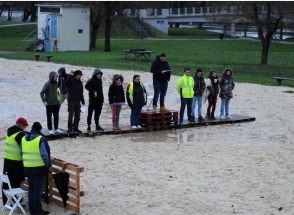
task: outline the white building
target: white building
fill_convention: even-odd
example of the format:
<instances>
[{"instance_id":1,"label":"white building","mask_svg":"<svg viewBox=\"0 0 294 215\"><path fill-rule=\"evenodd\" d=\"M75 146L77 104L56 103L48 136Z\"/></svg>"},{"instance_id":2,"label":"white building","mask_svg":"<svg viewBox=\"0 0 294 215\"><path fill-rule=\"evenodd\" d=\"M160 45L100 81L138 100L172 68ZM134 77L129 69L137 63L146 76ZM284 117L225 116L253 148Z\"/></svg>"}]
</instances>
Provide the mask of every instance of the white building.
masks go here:
<instances>
[{"instance_id":1,"label":"white building","mask_svg":"<svg viewBox=\"0 0 294 215\"><path fill-rule=\"evenodd\" d=\"M38 6L38 39L44 40L44 49L46 52L59 51L89 51L90 23L90 12L89 8L83 5L64 3L66 4L51 3L37 4L35 5Z\"/></svg>"}]
</instances>

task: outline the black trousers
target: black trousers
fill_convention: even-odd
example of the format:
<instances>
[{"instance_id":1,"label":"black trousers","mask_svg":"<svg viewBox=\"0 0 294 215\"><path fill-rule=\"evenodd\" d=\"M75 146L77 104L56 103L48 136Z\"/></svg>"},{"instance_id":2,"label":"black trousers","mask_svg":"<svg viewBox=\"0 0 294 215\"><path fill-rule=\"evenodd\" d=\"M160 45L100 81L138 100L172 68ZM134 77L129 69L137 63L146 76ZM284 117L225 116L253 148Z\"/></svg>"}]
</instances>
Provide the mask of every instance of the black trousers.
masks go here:
<instances>
[{"instance_id":1,"label":"black trousers","mask_svg":"<svg viewBox=\"0 0 294 215\"><path fill-rule=\"evenodd\" d=\"M68 103L68 131L72 131L74 128L74 130L78 130L80 118L80 110L81 106L80 101L73 101L69 100ZM74 117L74 121L73 119Z\"/></svg>"},{"instance_id":2,"label":"black trousers","mask_svg":"<svg viewBox=\"0 0 294 215\"><path fill-rule=\"evenodd\" d=\"M50 130L52 130L52 116L53 114L54 122L54 128L55 130L59 128L58 126L59 122L59 111L60 105L58 104L54 105L48 105L46 106L47 122L47 128Z\"/></svg>"},{"instance_id":3,"label":"black trousers","mask_svg":"<svg viewBox=\"0 0 294 215\"><path fill-rule=\"evenodd\" d=\"M88 108L87 124L90 125L91 125L92 117L93 111L94 113L94 120L96 125L99 125L99 119L100 117L103 104L102 102L90 102Z\"/></svg>"}]
</instances>

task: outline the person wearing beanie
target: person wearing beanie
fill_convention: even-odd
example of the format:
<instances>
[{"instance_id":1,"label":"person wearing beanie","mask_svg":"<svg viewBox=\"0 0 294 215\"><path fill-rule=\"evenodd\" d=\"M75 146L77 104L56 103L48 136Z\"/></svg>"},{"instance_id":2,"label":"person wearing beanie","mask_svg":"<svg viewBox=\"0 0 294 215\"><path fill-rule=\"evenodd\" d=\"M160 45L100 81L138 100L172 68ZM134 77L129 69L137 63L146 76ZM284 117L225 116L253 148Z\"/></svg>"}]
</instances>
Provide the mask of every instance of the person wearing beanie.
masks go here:
<instances>
[{"instance_id":1,"label":"person wearing beanie","mask_svg":"<svg viewBox=\"0 0 294 215\"><path fill-rule=\"evenodd\" d=\"M49 79L44 85L40 93L41 98L45 107L46 107L47 123L47 127L49 131L49 134L54 135L52 134L59 133L63 133L59 128L59 106L60 108L59 101L58 88L58 84L57 79L58 81L58 74L53 71L49 73ZM54 129L53 131L52 122L52 116L53 114L54 122Z\"/></svg>"},{"instance_id":2,"label":"person wearing beanie","mask_svg":"<svg viewBox=\"0 0 294 215\"><path fill-rule=\"evenodd\" d=\"M58 71L59 78L58 81L58 86L60 93L60 99L59 104L60 102L60 108L65 99L68 100L68 96L66 82L68 78L69 74L66 74L66 71L64 67L60 67Z\"/></svg>"},{"instance_id":3,"label":"person wearing beanie","mask_svg":"<svg viewBox=\"0 0 294 215\"><path fill-rule=\"evenodd\" d=\"M88 111L87 122L88 126L87 131L91 133L91 124L93 112L94 112L94 121L96 126L96 130L101 131L105 130L100 126L99 121L104 101L103 89L102 84L102 77L103 73L100 68L96 68L93 73L92 77L88 80L85 86L86 90L88 90L89 94L89 102Z\"/></svg>"},{"instance_id":4,"label":"person wearing beanie","mask_svg":"<svg viewBox=\"0 0 294 215\"><path fill-rule=\"evenodd\" d=\"M177 80L177 84L176 89L180 96L181 103L179 121L179 125L182 125L183 123L183 119L186 106L187 104L187 115L188 121L189 123L193 122L193 118L191 114L192 104L192 102L194 94L194 80L190 75L190 70L189 68L185 68L184 71L184 75Z\"/></svg>"},{"instance_id":5,"label":"person wearing beanie","mask_svg":"<svg viewBox=\"0 0 294 215\"><path fill-rule=\"evenodd\" d=\"M28 123L26 119L22 117L21 117L16 120L15 125L12 126L8 128L6 138L6 143L4 153L4 157L3 174L7 174L10 180L11 186L12 188L16 188L20 187L21 182L24 181L25 177L23 171L23 165L20 146L22 138L26 135L24 131L28 125ZM5 195L2 190L2 194L3 205L5 205L7 201L7 199L6 195ZM4 183L3 182L2 189L8 189L8 184Z\"/></svg>"},{"instance_id":6,"label":"person wearing beanie","mask_svg":"<svg viewBox=\"0 0 294 215\"><path fill-rule=\"evenodd\" d=\"M192 104L192 111L191 109L192 120L194 123L195 119L195 109L198 102L198 119L199 121L203 120L202 113L203 95L205 88L206 85L204 80L203 75L202 69L198 69L200 68L196 69L194 77L194 94Z\"/></svg>"},{"instance_id":7,"label":"person wearing beanie","mask_svg":"<svg viewBox=\"0 0 294 215\"><path fill-rule=\"evenodd\" d=\"M131 109L130 121L132 130L133 129L141 129L140 120L141 111L143 106L146 105L147 101L147 93L145 88L142 82L140 82L140 76L138 75L134 75L133 77L133 81L130 82L127 87L126 94L128 104Z\"/></svg>"},{"instance_id":8,"label":"person wearing beanie","mask_svg":"<svg viewBox=\"0 0 294 215\"><path fill-rule=\"evenodd\" d=\"M114 75L113 79L113 83L109 86L108 96L109 100L109 103L111 107L112 114L112 118L113 130L121 130L119 126L119 120L121 108L123 103L125 103L125 97L124 90L122 84L124 80L123 76L121 75Z\"/></svg>"},{"instance_id":9,"label":"person wearing beanie","mask_svg":"<svg viewBox=\"0 0 294 215\"><path fill-rule=\"evenodd\" d=\"M85 102L83 94L83 84L81 80L81 78L83 74L80 70L75 70L77 71L71 71L66 83L68 94L68 132L72 132L72 131L80 133L82 132L79 129L80 114L81 104L82 102L82 105L85 105Z\"/></svg>"},{"instance_id":10,"label":"person wearing beanie","mask_svg":"<svg viewBox=\"0 0 294 215\"><path fill-rule=\"evenodd\" d=\"M28 190L28 194L29 210L31 214L40 214L44 215L45 214L49 214L49 212L42 209L41 199L44 186L47 175L48 175L51 164L50 159L51 161L50 149L49 145L47 141L43 136L41 132L43 126L38 122L33 122L32 128L30 132L26 133L21 142L21 152L23 160L24 172L25 175L28 179L28 183L29 187Z\"/></svg>"}]
</instances>

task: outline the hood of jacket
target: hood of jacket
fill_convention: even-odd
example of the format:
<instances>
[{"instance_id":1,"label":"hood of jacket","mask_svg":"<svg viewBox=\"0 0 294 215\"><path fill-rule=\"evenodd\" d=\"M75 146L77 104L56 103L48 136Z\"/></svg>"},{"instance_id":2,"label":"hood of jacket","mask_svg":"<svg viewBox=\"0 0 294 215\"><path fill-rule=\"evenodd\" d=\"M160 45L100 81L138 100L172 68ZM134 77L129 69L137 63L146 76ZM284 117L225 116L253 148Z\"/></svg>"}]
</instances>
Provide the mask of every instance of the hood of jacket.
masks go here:
<instances>
[{"instance_id":1,"label":"hood of jacket","mask_svg":"<svg viewBox=\"0 0 294 215\"><path fill-rule=\"evenodd\" d=\"M54 77L59 75L56 73L58 72L51 71L49 74L49 81L54 81Z\"/></svg>"},{"instance_id":2,"label":"hood of jacket","mask_svg":"<svg viewBox=\"0 0 294 215\"><path fill-rule=\"evenodd\" d=\"M222 74L222 77L228 77L232 78L233 76L233 71L230 69L228 68L224 70ZM226 75L226 73L229 69L231 71L231 75L227 76L229 75Z\"/></svg>"},{"instance_id":3,"label":"hood of jacket","mask_svg":"<svg viewBox=\"0 0 294 215\"><path fill-rule=\"evenodd\" d=\"M64 67L60 67L58 71L59 73L60 71L62 75L60 76L65 77L66 75L66 71Z\"/></svg>"},{"instance_id":4,"label":"hood of jacket","mask_svg":"<svg viewBox=\"0 0 294 215\"><path fill-rule=\"evenodd\" d=\"M97 74L101 74L101 78L102 78L103 72L100 70L102 69L96 68L93 73L92 77L93 79L97 79L96 76Z\"/></svg>"},{"instance_id":5,"label":"hood of jacket","mask_svg":"<svg viewBox=\"0 0 294 215\"><path fill-rule=\"evenodd\" d=\"M40 132L33 129L32 128L31 132L26 133L25 135L25 139L28 141L30 141L34 139L39 136L43 136Z\"/></svg>"},{"instance_id":6,"label":"hood of jacket","mask_svg":"<svg viewBox=\"0 0 294 215\"><path fill-rule=\"evenodd\" d=\"M117 83L115 82L119 79L121 79L122 84L124 80L124 79L122 75L118 74L117 74L113 76L113 83Z\"/></svg>"},{"instance_id":7,"label":"hood of jacket","mask_svg":"<svg viewBox=\"0 0 294 215\"><path fill-rule=\"evenodd\" d=\"M10 127L9 127L7 131L7 136L10 136L16 133L17 132L19 132L24 131L22 129L15 125Z\"/></svg>"}]
</instances>

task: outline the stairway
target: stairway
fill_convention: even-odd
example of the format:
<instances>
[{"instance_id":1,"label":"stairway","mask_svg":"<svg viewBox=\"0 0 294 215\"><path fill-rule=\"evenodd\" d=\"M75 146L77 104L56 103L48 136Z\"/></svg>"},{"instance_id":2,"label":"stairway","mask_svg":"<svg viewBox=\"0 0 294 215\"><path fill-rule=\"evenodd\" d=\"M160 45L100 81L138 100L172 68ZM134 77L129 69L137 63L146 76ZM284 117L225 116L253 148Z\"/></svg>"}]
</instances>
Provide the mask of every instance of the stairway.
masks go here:
<instances>
[{"instance_id":1,"label":"stairway","mask_svg":"<svg viewBox=\"0 0 294 215\"><path fill-rule=\"evenodd\" d=\"M153 37L150 32L146 29L142 23L142 21L137 18L133 17L129 17L128 23L127 23L129 27L130 27L136 31L142 38L153 38Z\"/></svg>"},{"instance_id":2,"label":"stairway","mask_svg":"<svg viewBox=\"0 0 294 215\"><path fill-rule=\"evenodd\" d=\"M25 49L25 51L44 51L44 41L39 39L35 41L30 45L30 46Z\"/></svg>"}]
</instances>

